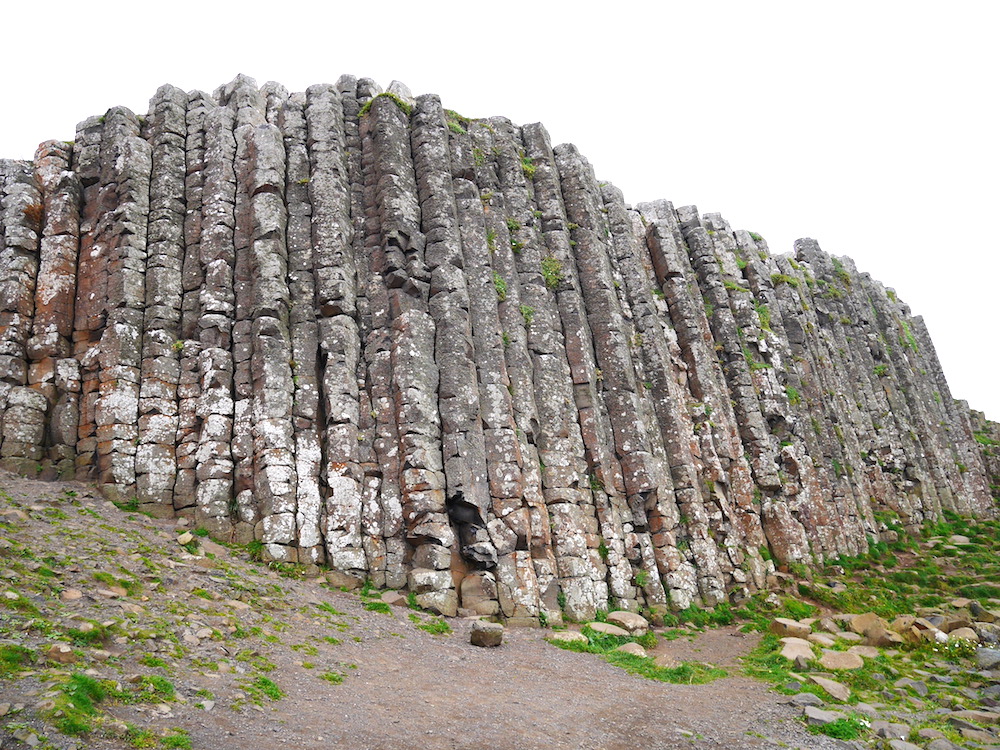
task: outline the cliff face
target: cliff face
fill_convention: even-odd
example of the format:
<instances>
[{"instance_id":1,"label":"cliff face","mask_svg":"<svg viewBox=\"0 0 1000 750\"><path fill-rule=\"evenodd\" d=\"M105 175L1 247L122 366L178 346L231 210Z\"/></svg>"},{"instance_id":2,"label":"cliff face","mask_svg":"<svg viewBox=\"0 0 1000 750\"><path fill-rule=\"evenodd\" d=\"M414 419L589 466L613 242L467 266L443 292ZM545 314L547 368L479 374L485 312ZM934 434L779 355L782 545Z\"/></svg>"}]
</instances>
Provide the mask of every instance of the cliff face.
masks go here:
<instances>
[{"instance_id":1,"label":"cliff face","mask_svg":"<svg viewBox=\"0 0 1000 750\"><path fill-rule=\"evenodd\" d=\"M994 513L986 466L966 407L952 400L923 322L882 285L803 239L793 256L771 256L759 235L731 228L721 217L661 201L629 207L570 144L553 148L540 124L519 127L502 118L470 121L395 83L385 95L370 80L348 77L295 94L241 77L210 95L163 86L143 119L120 107L80 123L74 143L45 142L32 162L0 161L0 460L10 469L96 480L106 494L157 515L188 514L221 539L261 542L269 559L324 565L381 587L409 587L423 606L452 614L459 607L514 619L592 615L595 609L709 605L763 587L771 559L808 562L863 552L891 518L911 530L947 509L976 517Z\"/></svg>"}]
</instances>

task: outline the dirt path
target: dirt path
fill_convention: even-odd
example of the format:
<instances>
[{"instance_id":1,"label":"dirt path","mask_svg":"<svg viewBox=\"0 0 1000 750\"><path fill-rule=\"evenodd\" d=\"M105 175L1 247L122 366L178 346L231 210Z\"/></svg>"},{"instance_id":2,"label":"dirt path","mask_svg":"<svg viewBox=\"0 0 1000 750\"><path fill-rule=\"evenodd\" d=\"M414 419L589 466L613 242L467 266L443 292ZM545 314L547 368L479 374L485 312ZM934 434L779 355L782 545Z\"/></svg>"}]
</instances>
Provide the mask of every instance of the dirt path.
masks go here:
<instances>
[{"instance_id":1,"label":"dirt path","mask_svg":"<svg viewBox=\"0 0 1000 750\"><path fill-rule=\"evenodd\" d=\"M22 747L10 726L27 727L57 748L116 750L137 746L135 740L96 731L82 738L65 737L38 719L48 691L74 669L127 686L143 675L161 675L175 686L176 701L100 705L110 716L161 736L178 728L187 733L195 750L418 748L423 750L569 748L617 750L645 748L834 748L838 742L807 733L792 710L763 684L738 675L738 657L751 648L755 637L734 637L732 628L705 632L694 640L660 641L655 655L724 666L732 676L704 685L672 685L635 677L593 655L563 651L543 641L548 630L508 629L503 647L482 650L469 644L470 621L453 620L451 635L432 635L416 628L409 609L394 606L389 614L367 611L357 595L333 590L320 581L283 578L235 550L215 549L215 558L189 554L176 544L174 523L122 512L82 485L35 482L0 475L0 537L11 545L0 559L3 586L34 601L49 626L25 626L21 616L0 608L0 644L20 643L41 653L81 618L113 623L106 641L77 649L81 661L63 668L38 659L32 674L0 681L0 704L11 703L6 716L0 715L0 748ZM99 571L143 582L141 594L107 592L95 578ZM279 701L255 695L249 684L266 678L285 693ZM55 575L37 581L31 568L40 564ZM63 602L59 595L68 588L81 591L81 598ZM343 681L334 685L323 674Z\"/></svg>"}]
</instances>

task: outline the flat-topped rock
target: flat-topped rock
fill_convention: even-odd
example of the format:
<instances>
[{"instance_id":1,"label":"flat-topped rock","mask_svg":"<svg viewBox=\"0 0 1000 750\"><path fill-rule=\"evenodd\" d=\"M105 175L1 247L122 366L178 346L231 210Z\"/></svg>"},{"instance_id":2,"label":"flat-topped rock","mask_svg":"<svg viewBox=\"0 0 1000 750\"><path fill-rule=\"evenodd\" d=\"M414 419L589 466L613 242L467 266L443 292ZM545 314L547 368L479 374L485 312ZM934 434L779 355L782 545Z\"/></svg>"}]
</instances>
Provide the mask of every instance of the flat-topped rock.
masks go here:
<instances>
[{"instance_id":1,"label":"flat-topped rock","mask_svg":"<svg viewBox=\"0 0 1000 750\"><path fill-rule=\"evenodd\" d=\"M837 670L855 670L864 667L864 661L862 657L856 653L833 651L824 649L823 653L819 659L819 663L824 669Z\"/></svg>"},{"instance_id":2,"label":"flat-topped rock","mask_svg":"<svg viewBox=\"0 0 1000 750\"><path fill-rule=\"evenodd\" d=\"M610 612L607 614L607 622L627 630L631 635L640 636L648 632L649 624L645 618L638 614L632 612L619 610Z\"/></svg>"},{"instance_id":3,"label":"flat-topped rock","mask_svg":"<svg viewBox=\"0 0 1000 750\"><path fill-rule=\"evenodd\" d=\"M770 624L770 631L779 636L789 636L793 637L804 638L809 635L811 631L811 627L795 620L778 617Z\"/></svg>"},{"instance_id":4,"label":"flat-topped rock","mask_svg":"<svg viewBox=\"0 0 1000 750\"><path fill-rule=\"evenodd\" d=\"M629 637L631 633L623 628L613 624L605 622L594 621L587 624L587 626L596 632L608 635L623 637Z\"/></svg>"},{"instance_id":5,"label":"flat-topped rock","mask_svg":"<svg viewBox=\"0 0 1000 750\"><path fill-rule=\"evenodd\" d=\"M842 702L848 701L851 695L850 689L846 686L829 678L818 675L807 675L806 678L809 682L818 686L835 699Z\"/></svg>"}]
</instances>

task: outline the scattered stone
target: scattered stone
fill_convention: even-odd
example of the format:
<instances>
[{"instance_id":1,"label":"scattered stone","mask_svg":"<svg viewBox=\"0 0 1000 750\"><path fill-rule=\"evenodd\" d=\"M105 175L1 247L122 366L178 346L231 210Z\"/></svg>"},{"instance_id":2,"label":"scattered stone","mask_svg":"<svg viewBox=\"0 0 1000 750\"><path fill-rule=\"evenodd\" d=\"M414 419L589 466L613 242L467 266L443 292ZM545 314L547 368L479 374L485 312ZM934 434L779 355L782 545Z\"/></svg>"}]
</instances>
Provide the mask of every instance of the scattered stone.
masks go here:
<instances>
[{"instance_id":1,"label":"scattered stone","mask_svg":"<svg viewBox=\"0 0 1000 750\"><path fill-rule=\"evenodd\" d=\"M645 657L646 653L644 649L640 644L634 642L630 642L621 645L614 650L617 651Z\"/></svg>"},{"instance_id":2,"label":"scattered stone","mask_svg":"<svg viewBox=\"0 0 1000 750\"><path fill-rule=\"evenodd\" d=\"M641 636L648 632L649 624L645 618L635 613L627 611L613 611L608 613L607 618L607 622L620 627L624 629L634 636Z\"/></svg>"},{"instance_id":3,"label":"scattered stone","mask_svg":"<svg viewBox=\"0 0 1000 750\"><path fill-rule=\"evenodd\" d=\"M966 536L956 534L949 537L949 543L956 545L966 545L970 543L970 539Z\"/></svg>"},{"instance_id":4,"label":"scattered stone","mask_svg":"<svg viewBox=\"0 0 1000 750\"><path fill-rule=\"evenodd\" d=\"M483 647L496 647L501 645L504 632L504 628L502 624L479 620L473 623L470 639L470 644Z\"/></svg>"},{"instance_id":5,"label":"scattered stone","mask_svg":"<svg viewBox=\"0 0 1000 750\"><path fill-rule=\"evenodd\" d=\"M958 609L969 607L972 602L972 600L962 597L951 600L950 605Z\"/></svg>"},{"instance_id":6,"label":"scattered stone","mask_svg":"<svg viewBox=\"0 0 1000 750\"><path fill-rule=\"evenodd\" d=\"M795 661L800 657L811 661L814 657L814 655L811 644L807 641L803 639L795 637L787 637L781 639L782 646L781 655L790 661Z\"/></svg>"},{"instance_id":7,"label":"scattered stone","mask_svg":"<svg viewBox=\"0 0 1000 750\"><path fill-rule=\"evenodd\" d=\"M922 750L919 746L900 739L895 739L888 742L890 750Z\"/></svg>"},{"instance_id":8,"label":"scattered stone","mask_svg":"<svg viewBox=\"0 0 1000 750\"><path fill-rule=\"evenodd\" d=\"M407 597L399 592L397 591L386 591L381 594L380 600L392 606L399 606L403 607L407 606Z\"/></svg>"},{"instance_id":9,"label":"scattered stone","mask_svg":"<svg viewBox=\"0 0 1000 750\"><path fill-rule=\"evenodd\" d=\"M976 652L976 663L979 669L990 670L1000 668L1000 649L992 649L979 647Z\"/></svg>"},{"instance_id":10,"label":"scattered stone","mask_svg":"<svg viewBox=\"0 0 1000 750\"><path fill-rule=\"evenodd\" d=\"M798 693L787 698L787 699L782 702L788 704L795 706L820 706L824 705L823 699L813 693Z\"/></svg>"},{"instance_id":11,"label":"scattered stone","mask_svg":"<svg viewBox=\"0 0 1000 750\"><path fill-rule=\"evenodd\" d=\"M863 645L855 645L847 648L847 653L851 653L856 654L864 658L873 659L879 655L879 649L873 646Z\"/></svg>"},{"instance_id":12,"label":"scattered stone","mask_svg":"<svg viewBox=\"0 0 1000 750\"><path fill-rule=\"evenodd\" d=\"M874 613L869 612L864 614L856 615L849 620L848 625L851 632L860 635L865 635L866 631L876 625L886 626L884 620Z\"/></svg>"},{"instance_id":13,"label":"scattered stone","mask_svg":"<svg viewBox=\"0 0 1000 750\"><path fill-rule=\"evenodd\" d=\"M819 660L819 664L825 669L834 670L855 670L864 667L864 661L862 657L855 653L824 650Z\"/></svg>"},{"instance_id":14,"label":"scattered stone","mask_svg":"<svg viewBox=\"0 0 1000 750\"><path fill-rule=\"evenodd\" d=\"M826 634L816 633L810 633L807 639L810 643L824 647L832 647L835 643L835 639Z\"/></svg>"},{"instance_id":15,"label":"scattered stone","mask_svg":"<svg viewBox=\"0 0 1000 750\"><path fill-rule=\"evenodd\" d=\"M46 658L57 663L64 664L70 664L76 662L78 658L71 647L65 644L57 643L51 645L45 652Z\"/></svg>"},{"instance_id":16,"label":"scattered stone","mask_svg":"<svg viewBox=\"0 0 1000 750\"><path fill-rule=\"evenodd\" d=\"M808 681L820 687L832 697L838 701L845 702L850 698L851 693L849 689L844 685L828 678L817 675L810 675L806 677Z\"/></svg>"},{"instance_id":17,"label":"scattered stone","mask_svg":"<svg viewBox=\"0 0 1000 750\"><path fill-rule=\"evenodd\" d=\"M961 750L958 746L943 737L933 739L926 747L926 750Z\"/></svg>"},{"instance_id":18,"label":"scattered stone","mask_svg":"<svg viewBox=\"0 0 1000 750\"><path fill-rule=\"evenodd\" d=\"M176 540L178 544L182 546L188 544L194 540L194 535L190 532L187 531L177 536Z\"/></svg>"},{"instance_id":19,"label":"scattered stone","mask_svg":"<svg viewBox=\"0 0 1000 750\"><path fill-rule=\"evenodd\" d=\"M64 590L60 594L60 599L63 601L75 601L80 599L83 595L82 591L74 588L69 588Z\"/></svg>"},{"instance_id":20,"label":"scattered stone","mask_svg":"<svg viewBox=\"0 0 1000 750\"><path fill-rule=\"evenodd\" d=\"M806 705L802 710L808 724L812 726L824 726L840 719L844 718L844 713L837 711L826 710L810 705Z\"/></svg>"},{"instance_id":21,"label":"scattered stone","mask_svg":"<svg viewBox=\"0 0 1000 750\"><path fill-rule=\"evenodd\" d=\"M958 640L958 639L971 641L977 643L979 642L979 637L975 630L970 627L962 627L951 631L948 634L950 640Z\"/></svg>"},{"instance_id":22,"label":"scattered stone","mask_svg":"<svg viewBox=\"0 0 1000 750\"><path fill-rule=\"evenodd\" d=\"M1000 724L1000 714L988 711L976 710L960 710L952 713L949 718L956 718L974 722L981 724Z\"/></svg>"},{"instance_id":23,"label":"scattered stone","mask_svg":"<svg viewBox=\"0 0 1000 750\"><path fill-rule=\"evenodd\" d=\"M886 739L904 739L908 737L910 732L910 726L903 724L890 722L882 720L877 720L872 722L871 727L872 732L878 737Z\"/></svg>"},{"instance_id":24,"label":"scattered stone","mask_svg":"<svg viewBox=\"0 0 1000 750\"><path fill-rule=\"evenodd\" d=\"M927 696L929 689L925 683L908 678L899 678L894 684L895 687L905 689L911 689L922 697Z\"/></svg>"},{"instance_id":25,"label":"scattered stone","mask_svg":"<svg viewBox=\"0 0 1000 750\"><path fill-rule=\"evenodd\" d=\"M806 638L811 632L810 626L788 618L777 618L770 624L770 631L780 637L787 637Z\"/></svg>"},{"instance_id":26,"label":"scattered stone","mask_svg":"<svg viewBox=\"0 0 1000 750\"><path fill-rule=\"evenodd\" d=\"M621 637L627 637L630 635L628 631L622 628L612 624L604 622L592 622L587 625L596 632Z\"/></svg>"}]
</instances>

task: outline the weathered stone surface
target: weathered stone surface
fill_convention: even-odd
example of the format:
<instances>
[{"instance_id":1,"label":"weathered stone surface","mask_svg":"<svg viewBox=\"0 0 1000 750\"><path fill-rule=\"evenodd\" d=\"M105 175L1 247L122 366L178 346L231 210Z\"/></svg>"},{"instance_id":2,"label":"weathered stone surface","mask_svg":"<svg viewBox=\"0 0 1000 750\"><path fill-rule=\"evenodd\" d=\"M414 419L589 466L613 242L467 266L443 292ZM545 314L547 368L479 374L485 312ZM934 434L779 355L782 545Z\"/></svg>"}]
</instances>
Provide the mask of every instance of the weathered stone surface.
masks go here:
<instances>
[{"instance_id":1,"label":"weathered stone surface","mask_svg":"<svg viewBox=\"0 0 1000 750\"><path fill-rule=\"evenodd\" d=\"M637 656L646 656L645 649L640 644L633 642L623 644L614 650Z\"/></svg>"},{"instance_id":2,"label":"weathered stone surface","mask_svg":"<svg viewBox=\"0 0 1000 750\"><path fill-rule=\"evenodd\" d=\"M817 685L832 697L837 700L845 702L850 698L850 690L842 684L828 678L817 675L808 675L807 680L812 683Z\"/></svg>"},{"instance_id":3,"label":"weathered stone surface","mask_svg":"<svg viewBox=\"0 0 1000 750\"><path fill-rule=\"evenodd\" d=\"M824 669L837 670L855 670L864 667L864 661L862 657L855 653L824 650L818 662Z\"/></svg>"},{"instance_id":4,"label":"weathered stone surface","mask_svg":"<svg viewBox=\"0 0 1000 750\"><path fill-rule=\"evenodd\" d=\"M408 587L422 605L443 613L466 611L522 622L593 619L597 611L657 612L742 598L780 579L774 565L863 554L871 540L892 538L875 513L892 507L911 533L948 510L975 517L994 515L988 477L1000 474L1000 460L976 434L1000 437L1000 427L953 401L924 325L891 291L807 239L796 242L793 256L772 256L761 237L731 228L721 216L659 201L629 206L572 145L554 145L542 125L518 126L499 117L456 126L436 95L415 96L395 81L385 97L372 81L350 76L297 93L240 76L212 94L160 87L143 118L119 106L79 124L74 142L45 141L31 161L0 161L0 463L41 477L71 472L155 516L185 515L223 541L260 542L265 559L328 567L337 586ZM855 639L883 646L973 627L983 643L996 643L987 604L969 601L969 618L884 623L868 614L849 625ZM773 626L780 636L807 637L810 627L790 621ZM849 627L824 620L816 628L831 633Z\"/></svg>"},{"instance_id":5,"label":"weathered stone surface","mask_svg":"<svg viewBox=\"0 0 1000 750\"><path fill-rule=\"evenodd\" d=\"M473 623L472 630L470 636L470 642L474 645L484 647L496 647L501 645L503 640L504 628L502 624L480 620Z\"/></svg>"},{"instance_id":6,"label":"weathered stone surface","mask_svg":"<svg viewBox=\"0 0 1000 750\"><path fill-rule=\"evenodd\" d=\"M771 632L781 637L787 636L799 638L806 638L811 632L810 626L801 623L797 621L786 618L777 618L769 625Z\"/></svg>"},{"instance_id":7,"label":"weathered stone surface","mask_svg":"<svg viewBox=\"0 0 1000 750\"><path fill-rule=\"evenodd\" d=\"M626 611L614 611L607 614L607 622L621 627L628 631L631 635L640 636L648 632L649 624L645 618L638 614Z\"/></svg>"},{"instance_id":8,"label":"weathered stone surface","mask_svg":"<svg viewBox=\"0 0 1000 750\"><path fill-rule=\"evenodd\" d=\"M592 622L588 624L591 629L599 633L621 637L627 637L630 635L629 631L610 623L602 622Z\"/></svg>"},{"instance_id":9,"label":"weathered stone surface","mask_svg":"<svg viewBox=\"0 0 1000 750\"><path fill-rule=\"evenodd\" d=\"M1000 668L1000 649L982 648L977 649L975 657L977 666L981 669L996 669Z\"/></svg>"},{"instance_id":10,"label":"weathered stone surface","mask_svg":"<svg viewBox=\"0 0 1000 750\"><path fill-rule=\"evenodd\" d=\"M811 660L815 657L811 645L808 641L796 637L790 636L781 639L782 644L781 655L790 661L796 661L801 658L807 661Z\"/></svg>"}]
</instances>

